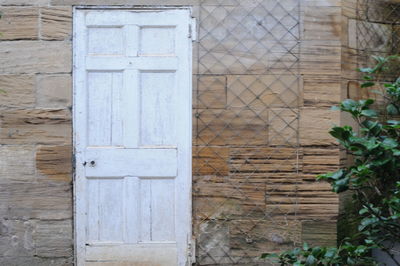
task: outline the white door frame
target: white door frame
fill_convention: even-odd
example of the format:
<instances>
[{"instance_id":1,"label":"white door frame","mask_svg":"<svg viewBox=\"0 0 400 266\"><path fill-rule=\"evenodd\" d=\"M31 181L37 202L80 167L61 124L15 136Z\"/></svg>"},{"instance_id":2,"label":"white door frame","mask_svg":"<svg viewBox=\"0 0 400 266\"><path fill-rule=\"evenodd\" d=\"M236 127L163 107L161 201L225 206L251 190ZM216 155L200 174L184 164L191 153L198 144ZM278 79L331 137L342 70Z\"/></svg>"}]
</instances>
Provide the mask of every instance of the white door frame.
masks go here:
<instances>
[{"instance_id":1,"label":"white door frame","mask_svg":"<svg viewBox=\"0 0 400 266\"><path fill-rule=\"evenodd\" d=\"M85 226L78 224L79 220L77 217L80 216L85 215L82 211L81 202L79 202L78 193L84 193L84 191L80 191L81 187L77 184L80 178L84 176L84 168L82 164L84 160L77 152L76 148L79 141L79 135L80 127L76 122L78 114L76 110L76 92L79 87L79 79L77 79L77 73L81 68L77 59L78 55L76 45L79 40L77 40L77 32L78 28L76 25L81 22L78 19L77 12L80 10L111 10L115 9L126 10L149 11L165 10L188 9L190 10L190 15L192 10L190 6L179 6L163 7L157 6L153 7L149 6L144 7L132 6L107 6L99 5L97 6L74 6L73 11L73 70L72 74L73 78L73 107L72 111L73 121L73 152L74 156L73 163L74 167L73 180L73 199L74 204L73 208L74 230L74 257L75 265L84 265L84 261L79 261L79 254L85 251L85 239L81 239L85 234ZM190 158L187 159L190 163L190 181L188 183L190 195L187 195L189 208L187 212L187 223L186 227L190 229L187 242L189 246L188 255L188 266L194 261L194 246L192 240L192 175L191 171L192 167L192 156L190 151ZM195 19L192 19L192 23L188 35L193 41L197 38ZM190 82L192 78L192 53L189 53L189 64ZM187 100L190 101L190 108L186 109L188 113L192 114L192 96ZM192 128L190 128L190 148L192 144ZM192 88L189 89L192 93Z\"/></svg>"}]
</instances>

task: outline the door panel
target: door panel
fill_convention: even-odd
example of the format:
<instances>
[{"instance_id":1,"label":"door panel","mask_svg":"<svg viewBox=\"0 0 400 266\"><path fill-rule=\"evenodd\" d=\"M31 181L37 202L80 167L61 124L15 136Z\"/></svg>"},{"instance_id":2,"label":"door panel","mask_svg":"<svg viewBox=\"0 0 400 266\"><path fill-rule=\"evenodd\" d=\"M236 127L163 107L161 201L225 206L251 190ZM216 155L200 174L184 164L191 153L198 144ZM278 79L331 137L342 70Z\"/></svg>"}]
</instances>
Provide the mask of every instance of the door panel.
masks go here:
<instances>
[{"instance_id":1,"label":"door panel","mask_svg":"<svg viewBox=\"0 0 400 266\"><path fill-rule=\"evenodd\" d=\"M74 60L74 133L76 164L75 176L77 265L186 265L191 231L191 50L191 41L189 37L190 11L186 9L148 11L128 10L93 10L77 9L75 13Z\"/></svg>"},{"instance_id":2,"label":"door panel","mask_svg":"<svg viewBox=\"0 0 400 266\"><path fill-rule=\"evenodd\" d=\"M176 94L175 89L175 72L140 72L140 90L141 94L140 98L141 102L140 109L141 132L140 141L140 145L161 145L176 146L175 124L176 114L171 114L170 110L175 108L176 104L174 96Z\"/></svg>"}]
</instances>

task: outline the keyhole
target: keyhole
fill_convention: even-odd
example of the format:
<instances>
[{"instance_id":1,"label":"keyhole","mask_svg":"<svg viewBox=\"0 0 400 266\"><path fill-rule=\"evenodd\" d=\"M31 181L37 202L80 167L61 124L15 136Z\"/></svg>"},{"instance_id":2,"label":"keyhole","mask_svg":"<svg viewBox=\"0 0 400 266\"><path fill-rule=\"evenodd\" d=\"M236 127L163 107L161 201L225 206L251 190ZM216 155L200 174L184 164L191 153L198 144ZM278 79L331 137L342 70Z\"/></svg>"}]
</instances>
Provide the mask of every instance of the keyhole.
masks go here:
<instances>
[{"instance_id":1,"label":"keyhole","mask_svg":"<svg viewBox=\"0 0 400 266\"><path fill-rule=\"evenodd\" d=\"M90 163L90 167L91 165L92 167L95 166L95 161L91 161Z\"/></svg>"}]
</instances>

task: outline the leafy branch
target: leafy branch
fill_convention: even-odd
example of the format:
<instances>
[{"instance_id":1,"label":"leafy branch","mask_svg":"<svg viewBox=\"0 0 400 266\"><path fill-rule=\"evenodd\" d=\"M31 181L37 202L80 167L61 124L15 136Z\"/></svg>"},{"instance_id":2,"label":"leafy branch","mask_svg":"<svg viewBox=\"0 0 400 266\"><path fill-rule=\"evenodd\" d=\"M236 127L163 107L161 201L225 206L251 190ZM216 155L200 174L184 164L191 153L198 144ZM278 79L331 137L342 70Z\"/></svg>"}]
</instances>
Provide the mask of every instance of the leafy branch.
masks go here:
<instances>
[{"instance_id":1,"label":"leafy branch","mask_svg":"<svg viewBox=\"0 0 400 266\"><path fill-rule=\"evenodd\" d=\"M359 100L347 99L334 109L350 114L358 126L357 131L349 126L335 126L329 132L354 159L352 165L338 169L337 171L320 175L316 179L330 182L333 192L340 193L352 190L354 206L360 206L358 213L360 217L357 233L349 237L338 247L309 247L305 243L303 248L298 248L278 254L263 254L262 258L268 258L274 260L282 265L308 265L312 266L327 265L379 265L370 255L373 248L378 248L387 253L392 260L394 265L400 266L390 247L400 240L400 122L397 118L400 114L400 78L388 79L388 74L391 70L391 64L400 62L400 57L395 55L387 57L374 57L376 63L375 67L358 69L364 74L363 82L360 88L375 88L374 92L381 96L383 100L384 109L380 111L376 110L377 105L373 99Z\"/></svg>"}]
</instances>

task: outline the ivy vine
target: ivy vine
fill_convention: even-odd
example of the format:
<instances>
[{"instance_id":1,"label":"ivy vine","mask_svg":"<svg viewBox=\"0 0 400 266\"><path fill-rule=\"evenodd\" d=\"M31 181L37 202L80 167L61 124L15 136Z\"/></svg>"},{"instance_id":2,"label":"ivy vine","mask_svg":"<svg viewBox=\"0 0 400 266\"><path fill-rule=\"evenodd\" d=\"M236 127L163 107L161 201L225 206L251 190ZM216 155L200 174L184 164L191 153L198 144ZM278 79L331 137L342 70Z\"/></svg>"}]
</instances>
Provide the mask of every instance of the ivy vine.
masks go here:
<instances>
[{"instance_id":1,"label":"ivy vine","mask_svg":"<svg viewBox=\"0 0 400 266\"><path fill-rule=\"evenodd\" d=\"M348 191L352 193L354 206L359 206L358 232L343 240L339 247L309 247L306 243L302 248L298 248L278 254L263 254L261 258L268 258L282 265L308 266L333 265L380 265L371 255L372 249L380 249L390 257L394 265L400 265L392 250L395 244L400 242L400 96L400 78L397 73L393 73L400 60L400 56L390 56L388 57L374 57L376 63L375 67L358 69L364 74L364 80L360 88L372 89L378 96L378 103L371 99L361 100L355 100L349 99L342 101L340 105L334 109L350 114L357 124L355 128L347 125L333 127L329 133L338 141L352 159L350 166L344 167L336 171L318 176L317 179L327 181L331 184L333 191L337 193Z\"/></svg>"}]
</instances>

